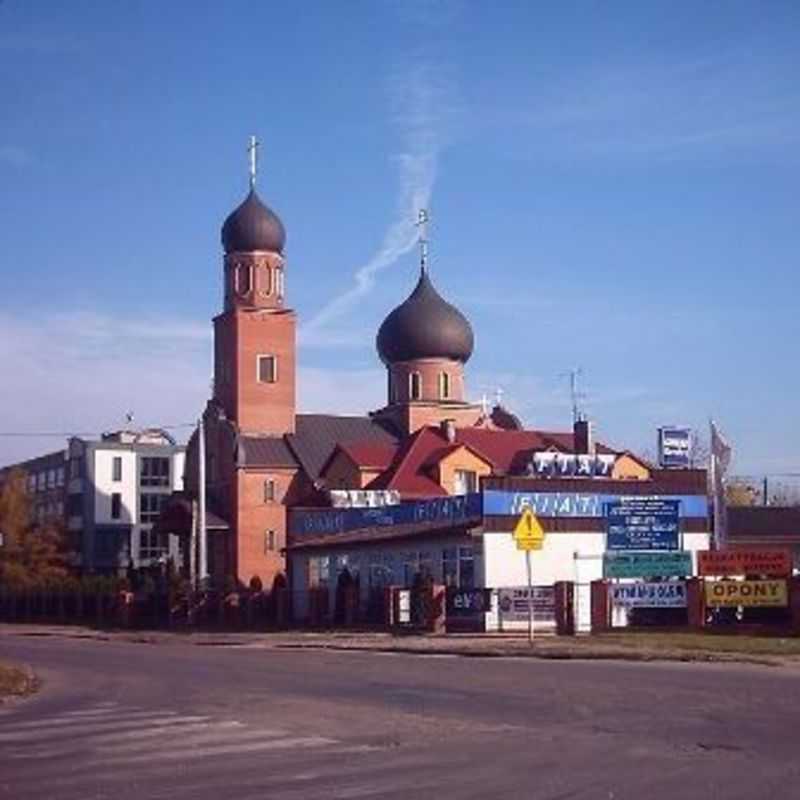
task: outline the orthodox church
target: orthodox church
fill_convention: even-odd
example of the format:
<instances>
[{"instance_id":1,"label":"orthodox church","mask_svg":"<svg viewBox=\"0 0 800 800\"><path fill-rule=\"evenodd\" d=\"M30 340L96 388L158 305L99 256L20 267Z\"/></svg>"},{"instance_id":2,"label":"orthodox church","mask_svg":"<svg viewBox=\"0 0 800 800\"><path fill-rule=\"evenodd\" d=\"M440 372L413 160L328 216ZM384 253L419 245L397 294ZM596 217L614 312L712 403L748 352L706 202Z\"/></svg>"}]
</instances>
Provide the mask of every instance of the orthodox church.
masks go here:
<instances>
[{"instance_id":1,"label":"orthodox church","mask_svg":"<svg viewBox=\"0 0 800 800\"><path fill-rule=\"evenodd\" d=\"M517 417L500 406L468 402L464 369L474 349L474 333L466 317L438 293L428 272L424 228L422 224L420 274L413 292L385 318L376 336L377 352L387 371L386 404L362 417L297 413L297 316L290 303L290 283L285 256L286 231L279 217L256 194L252 168L250 192L222 225L224 307L214 319L214 392L203 413L208 543L208 572L214 580L234 578L245 585L256 578L266 587L285 580L289 510L331 507L332 495L343 490L382 490L403 501L472 493L486 477L533 474L533 454L564 454L608 454L609 478L645 478L649 466L629 453L617 453L594 442L590 422L578 419L572 431L557 433L525 430ZM198 491L198 434L188 445L185 493L181 499L185 516Z\"/></svg>"}]
</instances>

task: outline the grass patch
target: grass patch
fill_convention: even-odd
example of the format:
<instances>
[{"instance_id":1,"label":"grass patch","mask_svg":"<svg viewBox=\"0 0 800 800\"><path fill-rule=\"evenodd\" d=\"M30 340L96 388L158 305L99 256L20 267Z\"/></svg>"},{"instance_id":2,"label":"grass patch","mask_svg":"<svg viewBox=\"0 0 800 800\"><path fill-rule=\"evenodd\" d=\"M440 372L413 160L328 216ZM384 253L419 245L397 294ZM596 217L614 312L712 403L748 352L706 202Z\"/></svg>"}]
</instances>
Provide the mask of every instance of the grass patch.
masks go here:
<instances>
[{"instance_id":1,"label":"grass patch","mask_svg":"<svg viewBox=\"0 0 800 800\"><path fill-rule=\"evenodd\" d=\"M31 694L38 688L37 680L30 670L4 662L0 662L0 703L7 698L25 696Z\"/></svg>"},{"instance_id":2,"label":"grass patch","mask_svg":"<svg viewBox=\"0 0 800 800\"><path fill-rule=\"evenodd\" d=\"M757 636L715 633L691 632L620 632L594 635L583 640L587 644L602 644L615 645L631 649L683 651L687 653L722 653L795 657L800 657L800 637Z\"/></svg>"}]
</instances>

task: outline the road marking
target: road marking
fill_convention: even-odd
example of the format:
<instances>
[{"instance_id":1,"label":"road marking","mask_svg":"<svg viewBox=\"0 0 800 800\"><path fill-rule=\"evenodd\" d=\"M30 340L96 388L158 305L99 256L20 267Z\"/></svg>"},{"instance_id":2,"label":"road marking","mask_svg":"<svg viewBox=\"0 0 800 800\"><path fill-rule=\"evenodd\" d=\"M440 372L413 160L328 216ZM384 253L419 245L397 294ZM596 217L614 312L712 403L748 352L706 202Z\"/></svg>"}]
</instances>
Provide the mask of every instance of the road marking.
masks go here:
<instances>
[{"instance_id":1,"label":"road marking","mask_svg":"<svg viewBox=\"0 0 800 800\"><path fill-rule=\"evenodd\" d=\"M116 756L96 758L82 761L79 768L82 770L89 769L95 764L106 766L118 765L123 766L145 762L190 760L261 751L319 748L338 744L337 740L315 736L257 741L246 743L224 743L205 747L173 748L130 756L121 754Z\"/></svg>"},{"instance_id":2,"label":"road marking","mask_svg":"<svg viewBox=\"0 0 800 800\"><path fill-rule=\"evenodd\" d=\"M140 728L144 724L160 726L178 725L189 722L207 722L211 718L199 716L159 716L147 715L147 717L136 719L130 719L122 718L118 720L76 725L71 727L51 730L47 720L43 720L40 726L32 729L26 728L20 732L7 728L0 736L0 742L7 742L48 741L66 736L73 738L89 738L98 734L110 733L116 730L133 729Z\"/></svg>"},{"instance_id":3,"label":"road marking","mask_svg":"<svg viewBox=\"0 0 800 800\"><path fill-rule=\"evenodd\" d=\"M152 718L161 718L177 716L176 712L168 711L162 712L132 711L130 712L120 712L116 716L90 717L80 717L65 719L61 717L46 717L33 721L25 721L14 724L13 728L23 730L45 728L67 728L78 729L83 726L94 725L109 725L120 720L134 720Z\"/></svg>"}]
</instances>

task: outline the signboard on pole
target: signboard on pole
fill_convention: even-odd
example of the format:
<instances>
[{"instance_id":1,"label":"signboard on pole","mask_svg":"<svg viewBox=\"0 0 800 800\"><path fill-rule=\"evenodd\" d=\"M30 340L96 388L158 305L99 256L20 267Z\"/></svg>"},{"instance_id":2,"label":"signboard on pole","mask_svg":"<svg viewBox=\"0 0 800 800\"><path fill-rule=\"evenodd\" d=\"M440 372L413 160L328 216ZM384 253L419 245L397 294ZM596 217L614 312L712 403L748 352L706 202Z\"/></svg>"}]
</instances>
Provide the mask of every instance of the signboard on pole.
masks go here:
<instances>
[{"instance_id":1,"label":"signboard on pole","mask_svg":"<svg viewBox=\"0 0 800 800\"><path fill-rule=\"evenodd\" d=\"M690 428L685 427L663 426L658 429L658 453L659 463L662 468L675 468L688 469L691 464L692 432Z\"/></svg>"},{"instance_id":2,"label":"signboard on pole","mask_svg":"<svg viewBox=\"0 0 800 800\"><path fill-rule=\"evenodd\" d=\"M705 586L705 597L706 605L710 607L742 606L747 607L787 607L788 601L787 580L746 580L742 581L728 580L726 581L706 581Z\"/></svg>"},{"instance_id":3,"label":"signboard on pole","mask_svg":"<svg viewBox=\"0 0 800 800\"><path fill-rule=\"evenodd\" d=\"M668 499L646 498L631 497L622 501L607 503L606 510L607 550L614 551L643 550L652 551L679 550L679 501Z\"/></svg>"},{"instance_id":4,"label":"signboard on pole","mask_svg":"<svg viewBox=\"0 0 800 800\"><path fill-rule=\"evenodd\" d=\"M527 587L511 587L498 589L498 605L501 621L522 622L528 620L530 598L532 597L532 611L534 622L553 622L555 618L555 592L553 586L532 586L530 592Z\"/></svg>"},{"instance_id":5,"label":"signboard on pole","mask_svg":"<svg viewBox=\"0 0 800 800\"><path fill-rule=\"evenodd\" d=\"M529 551L542 549L545 533L539 521L530 509L526 508L521 515L516 525L513 533L513 537L519 550Z\"/></svg>"},{"instance_id":6,"label":"signboard on pole","mask_svg":"<svg viewBox=\"0 0 800 800\"><path fill-rule=\"evenodd\" d=\"M611 578L685 577L692 575L692 562L691 553L684 551L649 551L645 552L606 552L603 557L603 578Z\"/></svg>"},{"instance_id":7,"label":"signboard on pole","mask_svg":"<svg viewBox=\"0 0 800 800\"><path fill-rule=\"evenodd\" d=\"M681 581L667 581L663 582L640 582L628 584L619 584L611 587L611 599L613 604L629 608L681 608L687 606L685 582Z\"/></svg>"},{"instance_id":8,"label":"signboard on pole","mask_svg":"<svg viewBox=\"0 0 800 800\"><path fill-rule=\"evenodd\" d=\"M704 576L729 576L760 575L772 577L786 577L792 575L793 561L790 550L774 549L752 549L740 550L699 551L698 556L698 574Z\"/></svg>"}]
</instances>

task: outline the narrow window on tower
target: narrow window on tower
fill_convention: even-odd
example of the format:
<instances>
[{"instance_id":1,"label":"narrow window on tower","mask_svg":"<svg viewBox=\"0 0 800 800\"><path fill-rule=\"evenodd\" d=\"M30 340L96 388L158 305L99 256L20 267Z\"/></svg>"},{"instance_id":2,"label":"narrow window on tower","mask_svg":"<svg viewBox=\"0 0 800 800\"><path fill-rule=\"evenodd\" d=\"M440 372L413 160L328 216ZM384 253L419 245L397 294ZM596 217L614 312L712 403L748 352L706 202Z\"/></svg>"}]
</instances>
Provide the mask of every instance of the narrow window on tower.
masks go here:
<instances>
[{"instance_id":1,"label":"narrow window on tower","mask_svg":"<svg viewBox=\"0 0 800 800\"><path fill-rule=\"evenodd\" d=\"M276 536L274 530L269 530L265 532L265 538L264 545L265 553L273 552L276 548Z\"/></svg>"},{"instance_id":2,"label":"narrow window on tower","mask_svg":"<svg viewBox=\"0 0 800 800\"><path fill-rule=\"evenodd\" d=\"M269 296L272 291L272 278L273 270L267 263L260 271L260 294L263 296Z\"/></svg>"},{"instance_id":3,"label":"narrow window on tower","mask_svg":"<svg viewBox=\"0 0 800 800\"><path fill-rule=\"evenodd\" d=\"M422 392L422 375L418 372L412 372L409 376L409 392L411 400L417 400L421 398Z\"/></svg>"},{"instance_id":4,"label":"narrow window on tower","mask_svg":"<svg viewBox=\"0 0 800 800\"><path fill-rule=\"evenodd\" d=\"M267 503L275 502L277 494L276 489L276 484L275 480L271 479L266 479L264 483L264 502Z\"/></svg>"},{"instance_id":5,"label":"narrow window on tower","mask_svg":"<svg viewBox=\"0 0 800 800\"><path fill-rule=\"evenodd\" d=\"M276 293L279 298L282 298L284 294L284 277L282 268L275 268L275 277Z\"/></svg>"},{"instance_id":6,"label":"narrow window on tower","mask_svg":"<svg viewBox=\"0 0 800 800\"><path fill-rule=\"evenodd\" d=\"M439 393L440 399L450 399L450 375L446 372L441 372L439 375Z\"/></svg>"},{"instance_id":7,"label":"narrow window on tower","mask_svg":"<svg viewBox=\"0 0 800 800\"><path fill-rule=\"evenodd\" d=\"M236 268L236 292L241 295L249 293L251 289L252 278L251 265L247 264L239 264Z\"/></svg>"},{"instance_id":8,"label":"narrow window on tower","mask_svg":"<svg viewBox=\"0 0 800 800\"><path fill-rule=\"evenodd\" d=\"M273 383L277 382L277 356L271 355L259 355L257 358L257 378L260 383Z\"/></svg>"}]
</instances>

